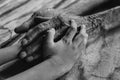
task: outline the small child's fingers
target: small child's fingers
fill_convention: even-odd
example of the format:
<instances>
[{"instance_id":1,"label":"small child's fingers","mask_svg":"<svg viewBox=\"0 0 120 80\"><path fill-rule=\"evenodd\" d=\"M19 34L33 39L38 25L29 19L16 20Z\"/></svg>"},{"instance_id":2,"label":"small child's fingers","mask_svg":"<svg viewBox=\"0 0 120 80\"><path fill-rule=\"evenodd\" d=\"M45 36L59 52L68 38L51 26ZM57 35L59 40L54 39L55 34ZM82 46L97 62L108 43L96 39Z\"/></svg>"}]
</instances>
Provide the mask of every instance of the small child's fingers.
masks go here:
<instances>
[{"instance_id":1,"label":"small child's fingers","mask_svg":"<svg viewBox=\"0 0 120 80\"><path fill-rule=\"evenodd\" d=\"M35 41L36 42L29 44L31 45L25 46L24 46L22 51L21 52L20 54L19 52L19 57L23 59L24 58L27 56L31 55L35 52L38 51L41 45L41 43L42 39L40 37L39 39Z\"/></svg>"}]
</instances>

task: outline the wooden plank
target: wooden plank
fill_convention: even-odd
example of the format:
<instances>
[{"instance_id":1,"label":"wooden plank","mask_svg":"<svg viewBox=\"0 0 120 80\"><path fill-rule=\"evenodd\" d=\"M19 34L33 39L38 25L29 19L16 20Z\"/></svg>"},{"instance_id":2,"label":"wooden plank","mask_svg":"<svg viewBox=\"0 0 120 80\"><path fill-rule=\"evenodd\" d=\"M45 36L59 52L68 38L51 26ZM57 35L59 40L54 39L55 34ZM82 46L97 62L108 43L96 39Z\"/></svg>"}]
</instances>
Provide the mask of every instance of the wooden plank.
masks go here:
<instances>
[{"instance_id":1,"label":"wooden plank","mask_svg":"<svg viewBox=\"0 0 120 80\"><path fill-rule=\"evenodd\" d=\"M0 5L0 16L2 16L6 14L7 13L8 13L13 10L21 6L27 2L29 1L27 0L7 0L7 2L3 4ZM9 2L8 3L8 1L9 1Z\"/></svg>"},{"instance_id":2,"label":"wooden plank","mask_svg":"<svg viewBox=\"0 0 120 80\"><path fill-rule=\"evenodd\" d=\"M30 0L29 2L22 6L12 11L8 14L4 15L1 17L0 18L0 24L2 25L6 25L4 24L8 23L13 20L17 19L23 15L28 14L28 13L36 11L41 8L44 4L50 1L51 0L46 0L46 2L43 1L45 0ZM44 2L44 3L43 4L43 2ZM39 5L39 8L38 7ZM36 9L36 7L37 7L37 8Z\"/></svg>"},{"instance_id":3,"label":"wooden plank","mask_svg":"<svg viewBox=\"0 0 120 80\"><path fill-rule=\"evenodd\" d=\"M10 3L11 0L1 0L0 3L0 7L1 7L9 3Z\"/></svg>"}]
</instances>

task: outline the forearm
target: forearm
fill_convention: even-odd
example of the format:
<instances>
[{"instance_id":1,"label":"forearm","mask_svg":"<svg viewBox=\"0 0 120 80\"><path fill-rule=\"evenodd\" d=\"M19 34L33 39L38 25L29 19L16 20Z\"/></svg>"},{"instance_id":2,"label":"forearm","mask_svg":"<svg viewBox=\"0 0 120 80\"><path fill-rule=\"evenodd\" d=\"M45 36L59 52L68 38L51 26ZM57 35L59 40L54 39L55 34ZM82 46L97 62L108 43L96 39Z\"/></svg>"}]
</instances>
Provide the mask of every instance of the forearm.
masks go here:
<instances>
[{"instance_id":1,"label":"forearm","mask_svg":"<svg viewBox=\"0 0 120 80\"><path fill-rule=\"evenodd\" d=\"M16 58L17 56L17 55L21 49L20 46L20 44L17 44L15 45L1 49L0 50L0 65L1 65Z\"/></svg>"},{"instance_id":2,"label":"forearm","mask_svg":"<svg viewBox=\"0 0 120 80\"><path fill-rule=\"evenodd\" d=\"M71 69L72 65L71 63L66 63L58 56L54 56L50 59L49 59L46 61L28 70L19 74L8 79L6 80L53 80L61 76L65 73Z\"/></svg>"},{"instance_id":3,"label":"forearm","mask_svg":"<svg viewBox=\"0 0 120 80\"><path fill-rule=\"evenodd\" d=\"M77 15L81 15L79 16L89 14L94 12L94 11L99 8L96 8L102 4L106 3L107 2L111 0L80 0L80 1L75 3L75 4L70 6L65 9L66 12L71 13ZM93 12L89 12L92 10ZM95 10L93 10L93 9L94 9Z\"/></svg>"}]
</instances>

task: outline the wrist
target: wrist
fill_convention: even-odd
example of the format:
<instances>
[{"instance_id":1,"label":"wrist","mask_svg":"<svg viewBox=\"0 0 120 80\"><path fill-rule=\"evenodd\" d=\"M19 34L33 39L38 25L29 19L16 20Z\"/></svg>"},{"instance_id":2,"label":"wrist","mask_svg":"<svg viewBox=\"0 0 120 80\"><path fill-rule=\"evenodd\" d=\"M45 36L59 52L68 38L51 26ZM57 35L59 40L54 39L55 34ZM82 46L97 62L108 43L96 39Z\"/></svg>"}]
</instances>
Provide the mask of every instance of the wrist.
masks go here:
<instances>
[{"instance_id":1,"label":"wrist","mask_svg":"<svg viewBox=\"0 0 120 80\"><path fill-rule=\"evenodd\" d=\"M72 68L72 67L74 63L71 61L63 59L61 56L55 55L57 56L53 56L50 60L50 64L51 62L52 66L57 67L60 69L63 68L61 69L65 68L69 68L68 69Z\"/></svg>"}]
</instances>

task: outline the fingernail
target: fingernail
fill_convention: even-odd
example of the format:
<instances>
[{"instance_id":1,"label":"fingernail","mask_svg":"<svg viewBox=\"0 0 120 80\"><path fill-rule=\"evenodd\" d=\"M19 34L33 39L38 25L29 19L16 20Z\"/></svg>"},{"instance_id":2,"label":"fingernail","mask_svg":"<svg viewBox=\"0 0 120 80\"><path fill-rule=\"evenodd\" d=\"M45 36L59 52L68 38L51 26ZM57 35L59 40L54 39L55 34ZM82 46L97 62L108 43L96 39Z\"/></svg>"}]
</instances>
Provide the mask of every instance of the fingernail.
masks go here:
<instances>
[{"instance_id":1,"label":"fingernail","mask_svg":"<svg viewBox=\"0 0 120 80\"><path fill-rule=\"evenodd\" d=\"M24 58L28 55L27 54L25 51L20 53L20 58Z\"/></svg>"},{"instance_id":2,"label":"fingernail","mask_svg":"<svg viewBox=\"0 0 120 80\"><path fill-rule=\"evenodd\" d=\"M22 45L25 45L29 42L25 39L23 39L21 42Z\"/></svg>"}]
</instances>

